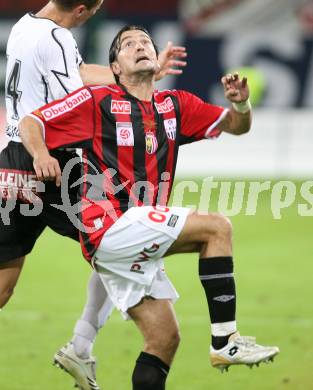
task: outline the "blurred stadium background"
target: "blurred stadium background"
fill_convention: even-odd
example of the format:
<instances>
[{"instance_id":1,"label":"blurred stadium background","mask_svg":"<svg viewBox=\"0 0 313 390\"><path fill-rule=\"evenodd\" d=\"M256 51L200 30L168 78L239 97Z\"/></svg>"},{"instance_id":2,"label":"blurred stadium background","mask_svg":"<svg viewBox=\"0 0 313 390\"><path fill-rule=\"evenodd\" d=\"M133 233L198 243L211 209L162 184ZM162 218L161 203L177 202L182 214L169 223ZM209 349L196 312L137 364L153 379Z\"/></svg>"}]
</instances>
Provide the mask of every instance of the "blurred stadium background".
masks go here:
<instances>
[{"instance_id":1,"label":"blurred stadium background","mask_svg":"<svg viewBox=\"0 0 313 390\"><path fill-rule=\"evenodd\" d=\"M269 192L260 196L256 216L237 215L233 219L235 234L235 253L239 298L238 315L242 333L256 334L260 342L278 344L282 351L274 365L251 372L244 368L232 368L229 374L222 376L209 367L206 311L197 277L197 256L180 256L168 262L168 270L182 297L176 306L182 329L182 344L168 382L169 390L207 390L212 388L242 390L313 389L312 339L313 323L312 298L313 251L312 238L312 203L308 217L300 217L296 205L304 202L299 193L303 182L312 179L313 167L312 149L313 141L313 0L160 0L153 2L145 0L105 0L102 10L84 26L74 31L84 61L107 64L108 47L117 30L126 23L142 24L149 29L161 48L169 40L188 47L188 65L182 76L167 78L158 83L158 89L171 88L186 89L213 103L225 104L219 79L228 69L252 68L251 86L257 90L258 101L254 111L254 123L250 134L238 138L224 135L217 142L202 142L182 148L177 172L180 179L208 177L246 180L253 179L293 180L297 187L297 197L293 205L284 211L282 220L274 220L271 211L271 196ZM70 337L72 327L82 308L89 270L82 260L78 246L47 231L29 258L13 299L0 316L0 390L61 390L70 388L72 381L50 367L49 362L56 349ZM116 312L99 337L95 350L100 362L99 381L107 390L128 390L132 366L141 342L133 326L121 322ZM5 48L10 30L15 21L27 11L36 11L47 2L43 0L0 0L0 150L5 144L4 80L6 59ZM200 195L188 193L184 199L186 204L197 203ZM218 200L215 194L209 208L216 209Z\"/></svg>"}]
</instances>

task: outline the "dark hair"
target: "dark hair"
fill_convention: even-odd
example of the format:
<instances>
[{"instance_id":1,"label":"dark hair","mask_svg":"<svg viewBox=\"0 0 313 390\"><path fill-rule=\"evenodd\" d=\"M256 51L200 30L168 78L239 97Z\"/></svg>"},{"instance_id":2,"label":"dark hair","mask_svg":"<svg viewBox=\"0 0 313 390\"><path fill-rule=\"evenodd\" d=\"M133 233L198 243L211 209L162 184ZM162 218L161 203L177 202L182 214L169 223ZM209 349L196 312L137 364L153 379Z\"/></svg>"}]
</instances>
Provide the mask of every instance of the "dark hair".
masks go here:
<instances>
[{"instance_id":1,"label":"dark hair","mask_svg":"<svg viewBox=\"0 0 313 390\"><path fill-rule=\"evenodd\" d=\"M153 39L149 33L144 27L135 25L128 25L126 26L125 26L120 30L119 31L114 38L110 47L109 54L109 61L110 65L115 61L119 52L121 48L121 37L123 33L128 31L139 30L144 32L150 38L156 52L157 57L159 53L159 52L158 48ZM114 74L115 79L117 83L119 82L119 78L118 76Z\"/></svg>"},{"instance_id":2,"label":"dark hair","mask_svg":"<svg viewBox=\"0 0 313 390\"><path fill-rule=\"evenodd\" d=\"M88 10L89 10L96 6L99 2L99 0L50 0L54 3L60 8L63 10L67 11L71 10L77 6L81 5L85 5Z\"/></svg>"}]
</instances>

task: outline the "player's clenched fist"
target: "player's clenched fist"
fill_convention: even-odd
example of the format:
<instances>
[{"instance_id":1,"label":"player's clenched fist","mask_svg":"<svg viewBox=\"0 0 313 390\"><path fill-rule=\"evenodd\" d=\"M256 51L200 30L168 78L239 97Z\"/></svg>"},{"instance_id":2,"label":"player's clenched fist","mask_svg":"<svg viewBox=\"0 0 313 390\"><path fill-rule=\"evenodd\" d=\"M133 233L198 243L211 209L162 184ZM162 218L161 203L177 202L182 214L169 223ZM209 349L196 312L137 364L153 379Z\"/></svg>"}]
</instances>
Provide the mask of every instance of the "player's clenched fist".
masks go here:
<instances>
[{"instance_id":1,"label":"player's clenched fist","mask_svg":"<svg viewBox=\"0 0 313 390\"><path fill-rule=\"evenodd\" d=\"M53 158L48 152L43 152L34 157L33 163L34 169L39 181L47 180L56 181L56 186L60 186L61 182L61 170L57 159Z\"/></svg>"}]
</instances>

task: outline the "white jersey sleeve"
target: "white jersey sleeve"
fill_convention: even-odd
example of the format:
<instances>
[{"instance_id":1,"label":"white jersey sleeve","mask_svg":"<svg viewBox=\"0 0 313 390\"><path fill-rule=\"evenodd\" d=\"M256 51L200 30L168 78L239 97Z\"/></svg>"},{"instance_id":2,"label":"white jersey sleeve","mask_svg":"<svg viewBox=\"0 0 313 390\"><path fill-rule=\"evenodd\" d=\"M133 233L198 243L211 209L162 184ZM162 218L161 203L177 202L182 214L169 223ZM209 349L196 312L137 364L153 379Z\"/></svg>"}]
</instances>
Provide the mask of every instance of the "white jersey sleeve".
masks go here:
<instances>
[{"instance_id":1,"label":"white jersey sleeve","mask_svg":"<svg viewBox=\"0 0 313 390\"><path fill-rule=\"evenodd\" d=\"M56 28L51 30L50 44L45 46L44 37L37 47L38 53L38 58L41 63L42 60L43 73L48 90L49 100L53 100L62 98L67 94L79 88L83 85L79 72L79 67L82 61L75 41L70 31L63 28Z\"/></svg>"},{"instance_id":2,"label":"white jersey sleeve","mask_svg":"<svg viewBox=\"0 0 313 390\"><path fill-rule=\"evenodd\" d=\"M18 131L18 123L23 117L36 109L77 89L83 85L79 72L79 67L82 61L75 41L70 31L58 25L51 20L37 17L31 14L23 16L13 27L7 45L7 56L6 87L7 135L16 142L21 142Z\"/></svg>"}]
</instances>

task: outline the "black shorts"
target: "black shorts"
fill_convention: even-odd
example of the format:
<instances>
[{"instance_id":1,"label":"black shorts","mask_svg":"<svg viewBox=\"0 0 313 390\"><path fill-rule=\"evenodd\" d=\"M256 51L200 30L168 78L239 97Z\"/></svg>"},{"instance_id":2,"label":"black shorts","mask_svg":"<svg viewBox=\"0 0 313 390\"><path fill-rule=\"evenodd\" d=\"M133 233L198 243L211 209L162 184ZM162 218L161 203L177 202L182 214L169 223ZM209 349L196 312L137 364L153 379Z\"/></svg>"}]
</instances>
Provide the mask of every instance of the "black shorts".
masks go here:
<instances>
[{"instance_id":1,"label":"black shorts","mask_svg":"<svg viewBox=\"0 0 313 390\"><path fill-rule=\"evenodd\" d=\"M2 208L7 207L6 211L11 210L5 214L1 211L0 218L0 263L4 263L30 253L37 239L45 228L47 226L59 234L69 237L79 242L79 234L77 229L73 225L65 212L54 207L50 204L62 204L61 193L60 188L55 186L54 182L45 182L45 191L40 196L42 203L42 212L37 216L26 216L21 214L21 207L33 208L31 197L23 198L25 190L21 191L19 187L23 181L23 178L28 178L35 174L34 172L32 158L21 143L11 141L8 145L0 154L0 205ZM68 184L69 189L68 194L71 204L77 203L78 199L78 194L77 187L71 188L71 184L78 180L81 175L81 166L77 163L71 171ZM62 169L70 159L77 156L74 152L58 151L53 151L51 154L58 160ZM17 199L9 199L7 188L11 184L10 190L19 188ZM11 207L9 202L14 202Z\"/></svg>"}]
</instances>

